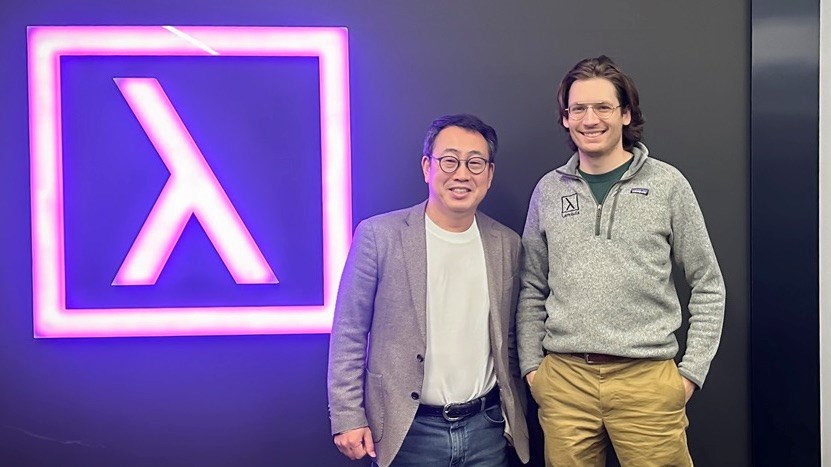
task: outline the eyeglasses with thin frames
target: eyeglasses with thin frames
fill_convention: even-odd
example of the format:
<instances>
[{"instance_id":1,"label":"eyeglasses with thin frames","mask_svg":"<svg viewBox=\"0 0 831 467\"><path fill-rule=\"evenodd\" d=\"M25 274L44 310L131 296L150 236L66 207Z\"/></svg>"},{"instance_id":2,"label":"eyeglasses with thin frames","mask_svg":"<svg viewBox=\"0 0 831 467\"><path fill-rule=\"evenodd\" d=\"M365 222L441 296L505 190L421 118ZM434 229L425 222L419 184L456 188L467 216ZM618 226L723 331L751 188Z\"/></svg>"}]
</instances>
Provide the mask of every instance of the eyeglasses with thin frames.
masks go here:
<instances>
[{"instance_id":1,"label":"eyeglasses with thin frames","mask_svg":"<svg viewBox=\"0 0 831 467\"><path fill-rule=\"evenodd\" d=\"M566 111L569 119L574 120L582 120L586 115L590 107L594 112L600 119L606 119L611 117L615 109L622 107L621 105L614 106L610 103L602 102L601 103L587 104L574 104L567 108Z\"/></svg>"},{"instance_id":2,"label":"eyeglasses with thin frames","mask_svg":"<svg viewBox=\"0 0 831 467\"><path fill-rule=\"evenodd\" d=\"M487 159L478 156L474 156L464 160L460 160L454 156L448 156L438 157L428 156L432 159L438 160L440 169L446 173L454 173L462 163L464 163L468 171L475 175L482 174L491 162Z\"/></svg>"}]
</instances>

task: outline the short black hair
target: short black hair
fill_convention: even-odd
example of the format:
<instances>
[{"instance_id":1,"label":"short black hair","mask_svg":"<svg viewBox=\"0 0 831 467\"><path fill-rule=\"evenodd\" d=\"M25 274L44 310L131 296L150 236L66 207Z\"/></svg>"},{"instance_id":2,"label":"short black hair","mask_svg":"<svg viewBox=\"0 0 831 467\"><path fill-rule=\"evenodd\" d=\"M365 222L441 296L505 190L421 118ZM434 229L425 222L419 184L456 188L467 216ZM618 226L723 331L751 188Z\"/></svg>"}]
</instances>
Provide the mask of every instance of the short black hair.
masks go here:
<instances>
[{"instance_id":1,"label":"short black hair","mask_svg":"<svg viewBox=\"0 0 831 467\"><path fill-rule=\"evenodd\" d=\"M469 114L454 114L452 115L445 115L434 120L428 129L423 146L423 156L431 156L433 151L435 139L440 132L444 129L451 126L459 127L472 132L476 132L482 135L487 142L489 154L489 162L494 163L498 145L498 139L495 130L477 117Z\"/></svg>"}]
</instances>

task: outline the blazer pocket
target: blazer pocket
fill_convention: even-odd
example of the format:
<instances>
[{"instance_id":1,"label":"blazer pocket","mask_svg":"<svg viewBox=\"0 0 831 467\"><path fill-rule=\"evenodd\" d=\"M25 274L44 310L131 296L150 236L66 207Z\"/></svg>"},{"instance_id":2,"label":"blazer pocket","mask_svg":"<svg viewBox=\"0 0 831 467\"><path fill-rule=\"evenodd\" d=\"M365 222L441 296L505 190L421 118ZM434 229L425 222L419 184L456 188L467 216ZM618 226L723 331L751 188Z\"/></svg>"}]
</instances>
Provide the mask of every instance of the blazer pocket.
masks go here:
<instances>
[{"instance_id":1,"label":"blazer pocket","mask_svg":"<svg viewBox=\"0 0 831 467\"><path fill-rule=\"evenodd\" d=\"M372 437L374 442L380 441L383 435L384 419L384 395L382 375L373 373L366 371L365 393L364 398L365 410L369 426L372 433Z\"/></svg>"}]
</instances>

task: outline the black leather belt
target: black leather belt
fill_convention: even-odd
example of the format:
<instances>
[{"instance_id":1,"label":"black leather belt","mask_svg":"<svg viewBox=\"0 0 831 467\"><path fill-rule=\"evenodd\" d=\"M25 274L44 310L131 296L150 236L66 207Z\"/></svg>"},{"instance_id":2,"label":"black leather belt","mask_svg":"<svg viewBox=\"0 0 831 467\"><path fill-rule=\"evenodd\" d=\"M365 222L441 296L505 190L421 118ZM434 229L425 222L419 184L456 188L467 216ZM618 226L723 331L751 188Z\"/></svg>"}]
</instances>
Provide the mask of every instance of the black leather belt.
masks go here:
<instances>
[{"instance_id":1,"label":"black leather belt","mask_svg":"<svg viewBox=\"0 0 831 467\"><path fill-rule=\"evenodd\" d=\"M417 410L417 415L441 417L448 421L454 422L479 413L489 407L499 402L499 391L496 385L491 391L484 396L478 398L464 403L452 403L441 406L437 406L420 404Z\"/></svg>"},{"instance_id":2,"label":"black leather belt","mask_svg":"<svg viewBox=\"0 0 831 467\"><path fill-rule=\"evenodd\" d=\"M618 362L631 361L632 358L604 354L588 353L569 353L568 355L584 360L587 364L610 363L614 363Z\"/></svg>"}]
</instances>

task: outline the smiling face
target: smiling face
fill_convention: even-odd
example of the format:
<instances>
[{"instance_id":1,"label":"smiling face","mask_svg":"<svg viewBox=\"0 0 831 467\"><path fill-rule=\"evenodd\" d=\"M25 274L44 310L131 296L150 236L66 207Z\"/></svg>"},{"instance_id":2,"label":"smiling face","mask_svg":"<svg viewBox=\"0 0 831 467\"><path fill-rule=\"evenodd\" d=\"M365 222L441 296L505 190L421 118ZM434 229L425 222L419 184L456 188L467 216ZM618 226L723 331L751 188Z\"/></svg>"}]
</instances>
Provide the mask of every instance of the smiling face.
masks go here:
<instances>
[{"instance_id":1,"label":"smiling face","mask_svg":"<svg viewBox=\"0 0 831 467\"><path fill-rule=\"evenodd\" d=\"M480 133L455 126L448 126L439 132L434 142L432 158L424 155L421 162L425 181L429 187L429 196L426 212L430 219L445 230L456 231L466 230L472 222L477 208L486 195L493 179L494 167L491 163L480 175L472 174L464 162L472 157L480 157L490 160L487 141ZM453 156L462 162L453 173L445 173L439 166L438 157Z\"/></svg>"},{"instance_id":2,"label":"smiling face","mask_svg":"<svg viewBox=\"0 0 831 467\"><path fill-rule=\"evenodd\" d=\"M581 120L572 119L568 116L563 117L562 123L568 130L571 138L577 147L581 157L588 157L597 158L623 153L622 133L623 127L631 122L630 111L619 106L620 102L615 88L611 81L604 78L593 78L583 80L577 80L571 86L568 93L568 107L578 104L608 104L613 107L617 107L609 117L601 118L596 114L593 108L589 108Z\"/></svg>"}]
</instances>

